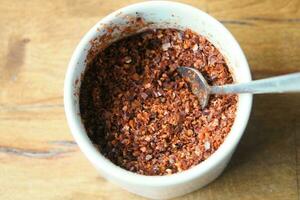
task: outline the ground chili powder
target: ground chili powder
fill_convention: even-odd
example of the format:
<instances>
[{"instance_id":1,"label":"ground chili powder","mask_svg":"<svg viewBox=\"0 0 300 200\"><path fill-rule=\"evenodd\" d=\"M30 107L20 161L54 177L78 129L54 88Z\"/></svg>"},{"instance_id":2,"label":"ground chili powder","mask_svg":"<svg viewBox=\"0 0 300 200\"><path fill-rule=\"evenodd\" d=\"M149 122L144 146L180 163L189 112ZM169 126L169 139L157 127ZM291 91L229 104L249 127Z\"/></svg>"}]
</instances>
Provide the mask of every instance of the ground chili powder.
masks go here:
<instances>
[{"instance_id":1,"label":"ground chili powder","mask_svg":"<svg viewBox=\"0 0 300 200\"><path fill-rule=\"evenodd\" d=\"M206 108L202 110L196 97L191 91L187 82L181 77L176 70L178 66L188 66L196 68L202 72L210 85L220 85L234 82L222 55L207 39L189 30L183 31L172 29L157 29L147 31L125 38L113 43L98 54L88 64L82 80L80 92L80 109L82 120L89 136L100 152L118 166L133 172L146 175L166 175L186 170L206 159L218 149L231 129L235 116L237 100L237 95L212 95Z\"/></svg>"}]
</instances>

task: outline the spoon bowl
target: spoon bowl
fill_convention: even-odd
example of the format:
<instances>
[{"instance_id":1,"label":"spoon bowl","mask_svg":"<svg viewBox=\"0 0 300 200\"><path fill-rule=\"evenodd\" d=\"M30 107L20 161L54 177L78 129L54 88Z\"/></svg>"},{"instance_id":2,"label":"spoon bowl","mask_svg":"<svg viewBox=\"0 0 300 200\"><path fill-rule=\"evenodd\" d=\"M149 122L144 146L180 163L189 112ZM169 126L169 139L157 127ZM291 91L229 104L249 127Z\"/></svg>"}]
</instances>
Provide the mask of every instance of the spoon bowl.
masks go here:
<instances>
[{"instance_id":1,"label":"spoon bowl","mask_svg":"<svg viewBox=\"0 0 300 200\"><path fill-rule=\"evenodd\" d=\"M183 78L188 82L191 90L193 94L195 94L198 98L200 104L203 110L206 106L207 106L209 98L210 92L210 87L203 75L197 70L195 68L187 67L180 67L179 66L178 71Z\"/></svg>"}]
</instances>

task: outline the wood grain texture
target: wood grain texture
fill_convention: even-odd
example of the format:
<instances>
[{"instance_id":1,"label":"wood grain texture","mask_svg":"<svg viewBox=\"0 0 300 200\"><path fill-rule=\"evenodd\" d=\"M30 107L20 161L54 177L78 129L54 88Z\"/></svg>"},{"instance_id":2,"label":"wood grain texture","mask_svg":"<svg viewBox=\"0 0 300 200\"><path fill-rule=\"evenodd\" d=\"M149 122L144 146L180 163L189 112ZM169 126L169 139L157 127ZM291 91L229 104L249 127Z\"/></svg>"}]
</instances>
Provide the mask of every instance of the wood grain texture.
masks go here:
<instances>
[{"instance_id":1,"label":"wood grain texture","mask_svg":"<svg viewBox=\"0 0 300 200\"><path fill-rule=\"evenodd\" d=\"M0 0L0 38L0 126L0 199L12 200L35 199L55 200L60 199L74 200L87 199L95 200L114 199L144 199L127 192L101 178L79 150L72 138L66 123L63 108L63 80L69 59L76 45L87 30L100 19L109 13L121 7L139 1L133 0L116 0L112 1L96 0L56 0L50 1L30 0L26 1L12 0ZM261 95L255 97L253 110L247 130L229 166L220 178L205 188L177 199L185 200L196 199L217 200L226 199L271 199L283 199L294 200L299 199L300 165L300 94L289 94L287 95ZM209 13L221 21L235 36L245 52L255 78L291 72L300 71L300 0L247 0L243 1L231 0L184 0L184 1Z\"/></svg>"}]
</instances>

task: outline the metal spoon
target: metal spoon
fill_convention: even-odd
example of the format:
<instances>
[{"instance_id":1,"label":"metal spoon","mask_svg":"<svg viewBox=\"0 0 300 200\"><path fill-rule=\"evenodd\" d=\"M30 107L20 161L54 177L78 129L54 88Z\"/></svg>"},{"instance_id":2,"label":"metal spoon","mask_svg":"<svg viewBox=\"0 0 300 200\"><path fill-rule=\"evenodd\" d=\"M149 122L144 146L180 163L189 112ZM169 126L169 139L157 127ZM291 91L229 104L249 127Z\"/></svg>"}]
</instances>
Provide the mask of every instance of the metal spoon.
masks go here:
<instances>
[{"instance_id":1,"label":"metal spoon","mask_svg":"<svg viewBox=\"0 0 300 200\"><path fill-rule=\"evenodd\" d=\"M274 77L248 82L246 83L230 84L218 86L210 86L205 79L201 73L197 70L193 68L187 67L179 67L178 71L182 77L186 79L190 84L193 93L198 96L200 105L201 105L202 109L205 108L208 102L210 94L219 94L242 93L250 93L254 94L267 93L275 93L296 92L300 92L300 72L291 74Z\"/></svg>"}]
</instances>

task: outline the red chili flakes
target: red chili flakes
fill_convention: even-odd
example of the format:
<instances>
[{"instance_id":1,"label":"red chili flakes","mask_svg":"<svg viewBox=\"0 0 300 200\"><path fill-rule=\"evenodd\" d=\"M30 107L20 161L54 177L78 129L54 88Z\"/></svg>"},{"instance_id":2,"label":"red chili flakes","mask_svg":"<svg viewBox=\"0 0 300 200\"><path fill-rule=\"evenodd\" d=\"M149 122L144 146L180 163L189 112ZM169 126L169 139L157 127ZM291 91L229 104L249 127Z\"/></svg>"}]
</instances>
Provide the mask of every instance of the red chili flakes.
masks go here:
<instances>
[{"instance_id":1,"label":"red chili flakes","mask_svg":"<svg viewBox=\"0 0 300 200\"><path fill-rule=\"evenodd\" d=\"M212 95L206 108L202 110L199 104L198 99L191 91L189 85L177 72L178 66L187 66L196 68L204 75L210 85L228 84L234 82L222 55L213 45L202 36L196 34L189 30L183 31L172 29L157 29L148 31L119 40L100 52L88 65L84 75L80 91L80 110L83 122L89 136L99 149L101 153L117 165L132 172L147 175L168 175L186 170L196 165L206 159L220 147L229 132L234 121L237 101L237 95Z\"/></svg>"}]
</instances>

